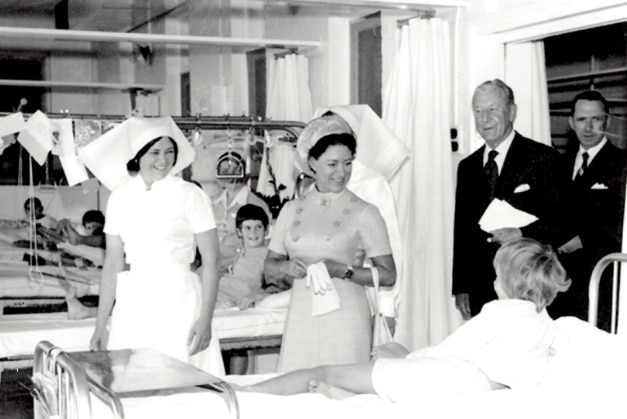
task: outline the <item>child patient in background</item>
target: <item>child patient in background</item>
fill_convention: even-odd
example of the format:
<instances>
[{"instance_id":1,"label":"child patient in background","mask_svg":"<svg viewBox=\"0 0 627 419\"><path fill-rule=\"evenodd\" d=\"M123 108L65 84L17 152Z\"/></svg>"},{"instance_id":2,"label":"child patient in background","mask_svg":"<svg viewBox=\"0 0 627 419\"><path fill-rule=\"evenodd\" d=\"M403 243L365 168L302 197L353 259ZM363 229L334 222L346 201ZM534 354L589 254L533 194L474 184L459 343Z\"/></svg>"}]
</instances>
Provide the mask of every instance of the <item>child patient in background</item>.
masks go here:
<instances>
[{"instance_id":1,"label":"child patient in background","mask_svg":"<svg viewBox=\"0 0 627 419\"><path fill-rule=\"evenodd\" d=\"M82 225L75 229L69 219L63 219L59 221L59 228L64 234L71 245L83 245L102 248L105 248L105 236L103 230L105 219L104 214L98 210L87 210L82 217Z\"/></svg>"},{"instance_id":2,"label":"child patient in background","mask_svg":"<svg viewBox=\"0 0 627 419\"><path fill-rule=\"evenodd\" d=\"M374 348L374 360L368 363L319 367L294 371L240 390L286 395L305 392L319 392L333 398L342 398L359 393L374 394L394 402L413 402L430 394L473 393L505 388L520 389L532 388L541 382L552 357L552 346L555 338L554 323L545 310L559 292L566 292L571 282L553 250L531 239L523 238L506 243L496 253L494 264L497 275L494 286L498 299L484 305L480 313L460 327L440 344L410 353L399 344L394 343Z\"/></svg>"},{"instance_id":3,"label":"child patient in background","mask_svg":"<svg viewBox=\"0 0 627 419\"><path fill-rule=\"evenodd\" d=\"M264 262L268 251L265 240L269 221L266 213L261 207L251 204L245 204L236 212L236 233L243 241L244 247L240 254L236 256L227 273L221 277L217 297L217 308L228 308L236 306L243 310L252 306L267 295L262 289Z\"/></svg>"},{"instance_id":4,"label":"child patient in background","mask_svg":"<svg viewBox=\"0 0 627 419\"><path fill-rule=\"evenodd\" d=\"M40 199L36 197L32 197L27 199L24 203L24 209L26 216L26 222L30 224L33 220L37 226L38 225L50 230L56 230L58 226L58 223L56 219L44 213L44 208L42 203Z\"/></svg>"}]
</instances>

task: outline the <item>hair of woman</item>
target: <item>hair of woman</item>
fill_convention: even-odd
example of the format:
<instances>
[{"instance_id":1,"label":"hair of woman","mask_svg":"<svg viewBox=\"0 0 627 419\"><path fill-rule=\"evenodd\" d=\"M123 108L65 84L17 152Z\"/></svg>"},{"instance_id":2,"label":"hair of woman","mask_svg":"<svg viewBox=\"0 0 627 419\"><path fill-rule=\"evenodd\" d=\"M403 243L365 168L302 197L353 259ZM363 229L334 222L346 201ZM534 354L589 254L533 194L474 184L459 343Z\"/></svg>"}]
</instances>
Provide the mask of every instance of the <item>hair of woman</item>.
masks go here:
<instances>
[{"instance_id":1,"label":"hair of woman","mask_svg":"<svg viewBox=\"0 0 627 419\"><path fill-rule=\"evenodd\" d=\"M339 145L344 145L349 149L352 155L355 155L357 147L356 139L352 134L346 133L334 133L336 134L331 134L321 137L310 149L308 153L308 158L318 159L330 146Z\"/></svg>"},{"instance_id":2,"label":"hair of woman","mask_svg":"<svg viewBox=\"0 0 627 419\"><path fill-rule=\"evenodd\" d=\"M127 162L127 171L132 174L137 174L140 170L139 161L148 151L151 147L164 137L159 137L150 141L140 149L137 153L132 159ZM169 137L168 137L173 145L174 151L174 158L173 165L175 165L178 157L178 146L175 140Z\"/></svg>"}]
</instances>

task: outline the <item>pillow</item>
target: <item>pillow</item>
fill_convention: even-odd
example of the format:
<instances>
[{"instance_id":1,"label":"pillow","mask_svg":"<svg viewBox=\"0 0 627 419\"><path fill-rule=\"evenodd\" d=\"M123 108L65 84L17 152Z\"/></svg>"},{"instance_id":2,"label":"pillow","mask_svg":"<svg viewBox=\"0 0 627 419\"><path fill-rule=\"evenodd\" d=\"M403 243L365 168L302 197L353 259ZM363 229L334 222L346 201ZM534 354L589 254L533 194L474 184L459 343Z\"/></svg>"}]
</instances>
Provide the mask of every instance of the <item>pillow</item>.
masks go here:
<instances>
[{"instance_id":1,"label":"pillow","mask_svg":"<svg viewBox=\"0 0 627 419\"><path fill-rule=\"evenodd\" d=\"M270 309L287 309L289 306L291 295L291 290L287 290L285 291L270 295L255 304L255 308Z\"/></svg>"}]
</instances>

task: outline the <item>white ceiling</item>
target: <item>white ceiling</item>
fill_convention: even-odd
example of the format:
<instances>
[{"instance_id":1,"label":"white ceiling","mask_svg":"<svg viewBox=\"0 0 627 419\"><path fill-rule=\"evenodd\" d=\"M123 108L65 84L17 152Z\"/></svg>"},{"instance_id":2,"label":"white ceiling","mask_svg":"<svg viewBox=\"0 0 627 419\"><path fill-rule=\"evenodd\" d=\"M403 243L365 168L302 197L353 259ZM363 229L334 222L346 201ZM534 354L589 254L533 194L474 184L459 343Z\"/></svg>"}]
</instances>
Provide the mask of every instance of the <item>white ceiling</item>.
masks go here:
<instances>
[{"instance_id":1,"label":"white ceiling","mask_svg":"<svg viewBox=\"0 0 627 419\"><path fill-rule=\"evenodd\" d=\"M119 32L126 32L163 14L174 12L186 4L185 0L68 0L67 15L69 22L70 29L79 30L93 30ZM55 28L55 7L60 0L0 0L0 8L3 24L10 27L9 22L14 22L14 26L34 25L51 28Z\"/></svg>"},{"instance_id":2,"label":"white ceiling","mask_svg":"<svg viewBox=\"0 0 627 419\"><path fill-rule=\"evenodd\" d=\"M67 15L70 31L90 31L152 33L151 23L165 16L188 20L188 5L191 1L215 5L215 0L67 0ZM288 17L298 8L300 15L353 16L369 14L384 8L392 9L401 8L417 9L425 6L419 6L415 0L408 0L397 2L390 0L225 0L220 3L229 5L232 13L241 13L246 10L259 10L271 4L271 13L281 13ZM25 28L56 29L55 8L62 0L0 0L0 26ZM30 37L8 36L0 36L0 54L21 51L64 51L69 52L88 48L80 42L57 39L53 36L38 37L38 39L27 39ZM432 0L425 3L439 3L462 2L467 0Z\"/></svg>"},{"instance_id":3,"label":"white ceiling","mask_svg":"<svg viewBox=\"0 0 627 419\"><path fill-rule=\"evenodd\" d=\"M187 12L186 0L67 0L69 25L71 30L92 30L118 32L127 32L163 15L175 13L182 14ZM312 13L321 13L337 15L354 14L356 10L375 10L383 8L392 8L415 9L421 7L417 1L367 0L261 0L232 0L223 2L233 9L260 8L265 4L274 3L281 6L305 9ZM61 0L0 0L0 26L40 27L55 28L55 7ZM466 0L434 0L422 3L442 4L463 2ZM198 1L214 2L217 0L193 0Z\"/></svg>"}]
</instances>

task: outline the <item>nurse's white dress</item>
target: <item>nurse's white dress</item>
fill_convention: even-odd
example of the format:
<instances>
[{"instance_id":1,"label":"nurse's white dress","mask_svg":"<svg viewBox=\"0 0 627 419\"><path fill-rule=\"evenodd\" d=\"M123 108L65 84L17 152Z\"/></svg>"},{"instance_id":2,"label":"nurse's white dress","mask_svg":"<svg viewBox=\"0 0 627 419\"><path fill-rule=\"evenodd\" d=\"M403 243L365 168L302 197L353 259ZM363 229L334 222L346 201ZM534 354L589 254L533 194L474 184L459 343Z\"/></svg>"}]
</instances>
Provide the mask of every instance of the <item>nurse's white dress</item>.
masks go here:
<instances>
[{"instance_id":1,"label":"nurse's white dress","mask_svg":"<svg viewBox=\"0 0 627 419\"><path fill-rule=\"evenodd\" d=\"M154 182L149 191L140 176L136 176L113 191L108 201L105 229L106 234L119 235L123 242L129 270L118 274L116 301L112 312L108 349L149 347L194 365L214 375L225 375L217 335L213 333L209 348L190 359L187 343L188 334L200 312L201 292L200 277L189 269L195 255L194 234L216 228L210 202L205 193L193 184L173 176Z\"/></svg>"}]
</instances>

